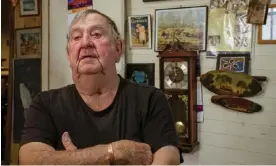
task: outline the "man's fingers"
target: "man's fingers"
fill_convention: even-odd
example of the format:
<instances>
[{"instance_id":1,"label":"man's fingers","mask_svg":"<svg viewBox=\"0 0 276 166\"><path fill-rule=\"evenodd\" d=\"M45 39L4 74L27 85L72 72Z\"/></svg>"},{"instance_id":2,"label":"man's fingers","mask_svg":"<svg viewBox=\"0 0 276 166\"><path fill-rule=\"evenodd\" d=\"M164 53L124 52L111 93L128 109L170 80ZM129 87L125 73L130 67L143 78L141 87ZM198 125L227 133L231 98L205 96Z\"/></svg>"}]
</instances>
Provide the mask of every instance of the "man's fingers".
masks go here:
<instances>
[{"instance_id":1,"label":"man's fingers","mask_svg":"<svg viewBox=\"0 0 276 166\"><path fill-rule=\"evenodd\" d=\"M62 142L64 146L65 150L73 151L78 149L77 148L72 142L68 132L64 132L62 136Z\"/></svg>"}]
</instances>

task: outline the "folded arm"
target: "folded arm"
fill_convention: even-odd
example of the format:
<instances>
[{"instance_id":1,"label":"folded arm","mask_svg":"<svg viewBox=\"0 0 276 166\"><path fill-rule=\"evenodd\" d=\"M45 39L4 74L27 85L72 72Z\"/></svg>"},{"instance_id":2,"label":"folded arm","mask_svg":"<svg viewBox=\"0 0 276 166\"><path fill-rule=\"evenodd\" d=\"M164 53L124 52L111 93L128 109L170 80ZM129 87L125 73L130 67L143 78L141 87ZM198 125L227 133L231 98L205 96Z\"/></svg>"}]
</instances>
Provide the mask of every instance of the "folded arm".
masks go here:
<instances>
[{"instance_id":1,"label":"folded arm","mask_svg":"<svg viewBox=\"0 0 276 166\"><path fill-rule=\"evenodd\" d=\"M157 90L150 100L150 107L146 115L143 135L146 143L150 145L154 154L153 161L152 165L179 165L183 160L179 149L177 148L178 144L178 136L176 130L171 108L164 94L161 90Z\"/></svg>"},{"instance_id":2,"label":"folded arm","mask_svg":"<svg viewBox=\"0 0 276 166\"><path fill-rule=\"evenodd\" d=\"M19 164L22 165L61 165L65 164L72 165L80 165L85 164L98 165L98 164L102 165L106 165L110 164L110 156L107 149L108 149L107 145L99 145L89 148L71 151L57 151L52 147L46 144L38 142L32 142L24 145L20 148L19 155Z\"/></svg>"},{"instance_id":3,"label":"folded arm","mask_svg":"<svg viewBox=\"0 0 276 166\"><path fill-rule=\"evenodd\" d=\"M172 146L166 146L161 148L155 152L153 157L153 161L152 165L179 165L180 163L180 156L179 151L176 147Z\"/></svg>"}]
</instances>

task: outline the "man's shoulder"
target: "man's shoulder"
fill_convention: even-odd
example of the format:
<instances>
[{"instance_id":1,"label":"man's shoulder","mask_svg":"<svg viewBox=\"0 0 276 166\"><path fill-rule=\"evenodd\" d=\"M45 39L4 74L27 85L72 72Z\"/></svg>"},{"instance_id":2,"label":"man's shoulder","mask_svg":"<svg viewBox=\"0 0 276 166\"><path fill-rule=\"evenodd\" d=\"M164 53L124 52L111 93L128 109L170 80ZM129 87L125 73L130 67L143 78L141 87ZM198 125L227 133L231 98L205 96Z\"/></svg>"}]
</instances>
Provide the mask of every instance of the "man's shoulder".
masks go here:
<instances>
[{"instance_id":1,"label":"man's shoulder","mask_svg":"<svg viewBox=\"0 0 276 166\"><path fill-rule=\"evenodd\" d=\"M144 98L151 97L156 97L164 95L163 91L160 89L154 86L145 84L141 84L133 82L129 80L125 79L124 81L125 87L124 85L124 90L125 92L130 94L133 95L143 96Z\"/></svg>"},{"instance_id":2,"label":"man's shoulder","mask_svg":"<svg viewBox=\"0 0 276 166\"><path fill-rule=\"evenodd\" d=\"M72 96L74 87L74 84L72 84L59 88L52 89L39 92L37 96L39 96L40 97L42 101L56 101L62 98L67 98L71 96Z\"/></svg>"}]
</instances>

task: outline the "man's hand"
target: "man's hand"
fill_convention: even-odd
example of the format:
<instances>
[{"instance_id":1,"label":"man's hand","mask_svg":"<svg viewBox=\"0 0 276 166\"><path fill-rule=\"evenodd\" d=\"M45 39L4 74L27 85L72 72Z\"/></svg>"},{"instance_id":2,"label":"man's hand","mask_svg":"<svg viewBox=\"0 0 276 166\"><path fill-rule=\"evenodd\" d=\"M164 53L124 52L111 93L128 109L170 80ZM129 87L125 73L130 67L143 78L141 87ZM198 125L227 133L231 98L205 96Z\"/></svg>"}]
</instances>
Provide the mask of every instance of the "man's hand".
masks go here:
<instances>
[{"instance_id":1,"label":"man's hand","mask_svg":"<svg viewBox=\"0 0 276 166\"><path fill-rule=\"evenodd\" d=\"M145 144L127 140L123 140L111 143L113 151L114 163L112 163L118 165L122 164L139 165L148 165L152 164L153 156L150 145ZM77 150L77 148L72 142L68 133L66 131L62 136L62 142L66 151L73 151Z\"/></svg>"},{"instance_id":2,"label":"man's hand","mask_svg":"<svg viewBox=\"0 0 276 166\"><path fill-rule=\"evenodd\" d=\"M112 144L114 154L115 162L116 165L126 164L133 165L149 165L152 163L153 155L151 151L151 147L149 145L132 141L126 140L123 140L119 141L111 143L111 146Z\"/></svg>"}]
</instances>

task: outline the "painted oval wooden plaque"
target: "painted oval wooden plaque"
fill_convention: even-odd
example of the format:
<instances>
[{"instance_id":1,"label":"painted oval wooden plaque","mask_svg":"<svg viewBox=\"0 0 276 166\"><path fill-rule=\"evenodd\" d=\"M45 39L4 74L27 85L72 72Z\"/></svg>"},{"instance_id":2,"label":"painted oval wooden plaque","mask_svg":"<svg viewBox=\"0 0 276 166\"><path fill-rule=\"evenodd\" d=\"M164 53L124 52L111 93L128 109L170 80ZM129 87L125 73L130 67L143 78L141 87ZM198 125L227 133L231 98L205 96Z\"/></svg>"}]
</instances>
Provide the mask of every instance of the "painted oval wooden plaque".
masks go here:
<instances>
[{"instance_id":1,"label":"painted oval wooden plaque","mask_svg":"<svg viewBox=\"0 0 276 166\"><path fill-rule=\"evenodd\" d=\"M216 96L212 96L211 101L213 103L219 105L228 109L234 110L235 111L247 113L251 113L258 112L262 110L262 106L256 103L246 99L234 96L222 95L214 95Z\"/></svg>"},{"instance_id":2,"label":"painted oval wooden plaque","mask_svg":"<svg viewBox=\"0 0 276 166\"><path fill-rule=\"evenodd\" d=\"M238 72L222 71L216 70L212 70L200 76L200 80L203 86L205 87L212 92L219 95L230 95L242 97L251 97L257 95L258 93L262 91L262 87L260 83L253 77L247 74Z\"/></svg>"}]
</instances>

